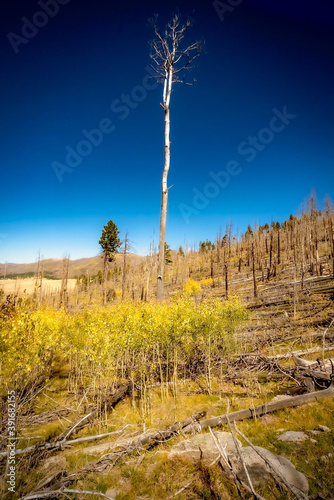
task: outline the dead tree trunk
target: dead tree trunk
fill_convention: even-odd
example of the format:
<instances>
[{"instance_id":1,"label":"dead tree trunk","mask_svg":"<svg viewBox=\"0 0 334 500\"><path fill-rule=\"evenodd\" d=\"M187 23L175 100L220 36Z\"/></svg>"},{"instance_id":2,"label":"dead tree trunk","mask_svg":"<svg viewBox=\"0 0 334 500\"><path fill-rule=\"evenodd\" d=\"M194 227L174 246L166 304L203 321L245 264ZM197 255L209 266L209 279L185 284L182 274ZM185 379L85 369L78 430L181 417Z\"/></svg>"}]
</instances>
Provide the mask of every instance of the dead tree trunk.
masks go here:
<instances>
[{"instance_id":1,"label":"dead tree trunk","mask_svg":"<svg viewBox=\"0 0 334 500\"><path fill-rule=\"evenodd\" d=\"M227 415L226 414L200 421L201 429L202 431L208 427L219 426L227 423L227 417L231 420L241 420L247 418L254 418L281 409L297 406L315 401L322 397L333 397L334 393L334 385L332 384L329 388L324 390L284 399L278 401L272 402L246 409L233 412ZM186 433L194 431L195 426L192 424L182 430Z\"/></svg>"},{"instance_id":2,"label":"dead tree trunk","mask_svg":"<svg viewBox=\"0 0 334 500\"><path fill-rule=\"evenodd\" d=\"M162 195L161 202L160 227L159 246L158 272L157 295L158 300L162 300L164 296L164 281L165 247L166 222L167 216L167 209L168 193L167 180L170 164L170 116L169 107L172 84L172 66L169 71L166 71L166 77L164 85L163 98L163 104L165 128L164 167L161 186Z\"/></svg>"},{"instance_id":3,"label":"dead tree trunk","mask_svg":"<svg viewBox=\"0 0 334 500\"><path fill-rule=\"evenodd\" d=\"M65 256L63 260L62 275L61 291L60 296L60 306L68 307L68 285L69 265L69 258Z\"/></svg>"},{"instance_id":4,"label":"dead tree trunk","mask_svg":"<svg viewBox=\"0 0 334 500\"><path fill-rule=\"evenodd\" d=\"M151 66L156 74L156 79L163 84L163 101L161 105L164 111L164 167L162 176L161 189L162 194L161 199L160 227L157 290L157 298L161 301L164 297L164 277L165 255L165 241L167 212L168 190L167 180L170 164L170 100L172 88L172 84L178 82L185 83L184 77L180 77L178 74L186 68L189 69L193 60L201 54L201 44L197 42L181 50L179 46L184 37L185 30L192 24L189 19L184 25L180 26L180 19L177 13L166 27L163 37L160 33L157 23L157 18L152 19L152 25L154 30L155 38L151 43L151 52L150 56L153 62Z\"/></svg>"},{"instance_id":5,"label":"dead tree trunk","mask_svg":"<svg viewBox=\"0 0 334 500\"><path fill-rule=\"evenodd\" d=\"M225 288L226 296L226 300L228 300L228 266L229 265L225 264Z\"/></svg>"},{"instance_id":6,"label":"dead tree trunk","mask_svg":"<svg viewBox=\"0 0 334 500\"><path fill-rule=\"evenodd\" d=\"M127 233L125 234L124 245L124 249L123 266L122 285L122 299L123 301L125 297L126 279L126 262L127 252L128 242Z\"/></svg>"},{"instance_id":7,"label":"dead tree trunk","mask_svg":"<svg viewBox=\"0 0 334 500\"><path fill-rule=\"evenodd\" d=\"M213 254L213 250L211 247L210 264L210 276L212 280L214 277L214 263Z\"/></svg>"},{"instance_id":8,"label":"dead tree trunk","mask_svg":"<svg viewBox=\"0 0 334 500\"><path fill-rule=\"evenodd\" d=\"M278 229L277 234L277 246L278 244L277 253L277 263L279 266L280 262L280 233Z\"/></svg>"},{"instance_id":9,"label":"dead tree trunk","mask_svg":"<svg viewBox=\"0 0 334 500\"><path fill-rule=\"evenodd\" d=\"M255 260L254 247L254 243L252 243L252 264L253 276L254 294L255 299L257 296L257 284L256 280L255 265Z\"/></svg>"}]
</instances>

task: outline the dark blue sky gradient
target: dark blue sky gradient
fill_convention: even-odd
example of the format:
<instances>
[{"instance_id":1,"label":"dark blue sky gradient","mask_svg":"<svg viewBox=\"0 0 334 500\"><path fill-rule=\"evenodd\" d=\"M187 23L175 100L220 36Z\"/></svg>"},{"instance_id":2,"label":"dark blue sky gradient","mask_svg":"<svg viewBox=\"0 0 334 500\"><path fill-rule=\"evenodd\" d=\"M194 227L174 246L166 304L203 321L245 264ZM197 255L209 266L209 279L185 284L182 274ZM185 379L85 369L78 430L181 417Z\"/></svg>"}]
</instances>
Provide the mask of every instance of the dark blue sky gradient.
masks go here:
<instances>
[{"instance_id":1,"label":"dark blue sky gradient","mask_svg":"<svg viewBox=\"0 0 334 500\"><path fill-rule=\"evenodd\" d=\"M98 242L103 226L112 218L123 236L126 229L137 253L147 254L152 238L157 242L159 233L160 186L163 163L163 111L160 106L163 91L160 85L144 95L133 88L142 85L150 62L148 41L153 37L147 21L157 11L164 26L174 8L194 17L195 23L188 31L188 43L203 37L206 43L204 55L197 60L197 66L189 76L197 80L194 86L174 85L171 101L171 156L169 200L166 241L174 248L195 244L206 238L213 240L220 228L224 233L227 221L232 220L235 234L244 232L248 224L282 221L300 209L302 202L314 188L321 206L326 194L333 198L334 76L334 8L330 1L244 0L221 20L211 1L185 1L162 3L70 0L25 44L19 44L16 54L7 36L9 32L21 35L24 15L30 21L41 8L36 0L4 0L1 7L1 162L0 262L32 262L40 251L44 258L61 258L67 251L72 259L92 256L99 252ZM96 129L104 117L112 130L71 172L62 173L60 183L52 166L54 162L65 164L66 147L77 148L79 142L86 139L81 131ZM282 113L285 105L289 114L296 115L282 131L272 134L272 140L250 161L251 154L242 154L248 147L239 146L271 123L274 108ZM193 204L194 188L203 194L212 179L209 174L223 171L231 160L238 161L241 172L231 178L227 187L216 187L216 195L200 205ZM140 102L130 101L134 107L126 113L112 111L111 104L132 91L143 98Z\"/></svg>"}]
</instances>

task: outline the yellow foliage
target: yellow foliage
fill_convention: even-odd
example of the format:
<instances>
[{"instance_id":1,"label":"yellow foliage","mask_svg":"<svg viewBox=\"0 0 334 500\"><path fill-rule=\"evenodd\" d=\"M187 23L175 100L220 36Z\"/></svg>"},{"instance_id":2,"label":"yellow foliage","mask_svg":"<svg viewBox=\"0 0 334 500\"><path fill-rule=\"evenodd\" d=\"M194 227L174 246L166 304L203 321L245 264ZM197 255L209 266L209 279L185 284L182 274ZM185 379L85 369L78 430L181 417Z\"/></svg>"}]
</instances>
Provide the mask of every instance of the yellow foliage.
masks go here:
<instances>
[{"instance_id":1,"label":"yellow foliage","mask_svg":"<svg viewBox=\"0 0 334 500\"><path fill-rule=\"evenodd\" d=\"M89 378L108 373L118 375L121 369L129 373L145 373L152 368L156 374L156 365L170 363L175 355L186 366L191 366L193 358L198 351L212 355L227 355L235 346L234 336L235 328L247 315L246 309L236 298L225 302L211 298L196 304L189 294L182 298L175 299L172 303L126 301L108 308L99 307L70 315L65 309L58 310L44 307L37 310L22 304L17 306L15 314L0 318L0 377L6 386L9 382L13 385L22 383L27 376L37 376L43 372L50 373L55 362L70 363L71 371L80 373ZM189 286L189 290L198 290L199 283L193 282L196 286Z\"/></svg>"},{"instance_id":2,"label":"yellow foliage","mask_svg":"<svg viewBox=\"0 0 334 500\"><path fill-rule=\"evenodd\" d=\"M204 286L211 286L214 282L213 278L209 278L205 279L202 279L200 282L201 285Z\"/></svg>"},{"instance_id":3,"label":"yellow foliage","mask_svg":"<svg viewBox=\"0 0 334 500\"><path fill-rule=\"evenodd\" d=\"M201 285L197 282L194 280L188 279L185 285L184 286L184 290L186 293L193 294L197 293L201 291Z\"/></svg>"}]
</instances>

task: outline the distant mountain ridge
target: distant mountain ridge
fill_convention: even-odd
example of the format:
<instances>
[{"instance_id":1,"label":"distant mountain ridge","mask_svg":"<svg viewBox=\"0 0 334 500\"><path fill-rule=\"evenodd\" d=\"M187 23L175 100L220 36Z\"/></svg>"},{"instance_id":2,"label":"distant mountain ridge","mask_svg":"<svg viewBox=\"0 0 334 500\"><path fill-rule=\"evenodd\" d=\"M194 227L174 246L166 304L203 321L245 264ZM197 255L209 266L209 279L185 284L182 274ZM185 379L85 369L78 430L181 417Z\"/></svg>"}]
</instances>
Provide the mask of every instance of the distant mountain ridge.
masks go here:
<instances>
[{"instance_id":1,"label":"distant mountain ridge","mask_svg":"<svg viewBox=\"0 0 334 500\"><path fill-rule=\"evenodd\" d=\"M74 260L69 260L69 278L75 278L75 277L83 274L92 276L97 274L98 270L102 270L103 264L103 260L101 254L93 257ZM28 276L32 276L37 270L38 262L23 264L9 263L0 263L0 278L11 278ZM63 259L46 259L40 261L40 267L49 279L61 279L62 277ZM139 262L145 259L145 257L129 253L127 256L128 263ZM123 254L118 254L116 257L116 262L119 266L123 258Z\"/></svg>"}]
</instances>

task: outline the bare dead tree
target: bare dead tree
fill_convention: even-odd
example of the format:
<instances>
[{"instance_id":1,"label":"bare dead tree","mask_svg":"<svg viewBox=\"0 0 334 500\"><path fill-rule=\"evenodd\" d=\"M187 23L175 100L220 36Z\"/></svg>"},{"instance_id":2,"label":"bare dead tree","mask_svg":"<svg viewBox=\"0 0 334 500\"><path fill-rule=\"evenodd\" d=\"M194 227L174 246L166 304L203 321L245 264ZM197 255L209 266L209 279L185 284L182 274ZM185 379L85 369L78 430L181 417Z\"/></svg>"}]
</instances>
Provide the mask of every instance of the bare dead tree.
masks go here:
<instances>
[{"instance_id":1,"label":"bare dead tree","mask_svg":"<svg viewBox=\"0 0 334 500\"><path fill-rule=\"evenodd\" d=\"M228 296L228 265L226 262L224 266L225 276L225 289L226 299L227 301L229 297Z\"/></svg>"},{"instance_id":2,"label":"bare dead tree","mask_svg":"<svg viewBox=\"0 0 334 500\"><path fill-rule=\"evenodd\" d=\"M257 295L257 285L255 269L255 257L254 246L254 242L252 242L252 251L251 249L252 255L252 264L253 278L253 282L254 296L256 299Z\"/></svg>"},{"instance_id":3,"label":"bare dead tree","mask_svg":"<svg viewBox=\"0 0 334 500\"><path fill-rule=\"evenodd\" d=\"M210 276L212 280L214 277L214 263L213 250L214 245L211 246L210 255Z\"/></svg>"},{"instance_id":4,"label":"bare dead tree","mask_svg":"<svg viewBox=\"0 0 334 500\"><path fill-rule=\"evenodd\" d=\"M63 259L62 266L62 279L60 295L60 306L64 306L66 309L68 305L69 296L68 295L68 288L69 266L69 256L65 255Z\"/></svg>"},{"instance_id":5,"label":"bare dead tree","mask_svg":"<svg viewBox=\"0 0 334 500\"><path fill-rule=\"evenodd\" d=\"M222 242L221 234L221 230L220 230L217 236L216 240L216 244L217 262L217 283L218 289L220 286L220 253Z\"/></svg>"},{"instance_id":6,"label":"bare dead tree","mask_svg":"<svg viewBox=\"0 0 334 500\"><path fill-rule=\"evenodd\" d=\"M123 265L122 284L122 299L123 301L125 297L126 281L126 270L127 262L128 240L128 234L126 231L123 245Z\"/></svg>"},{"instance_id":7,"label":"bare dead tree","mask_svg":"<svg viewBox=\"0 0 334 500\"><path fill-rule=\"evenodd\" d=\"M277 264L279 265L281 262L281 254L280 237L280 229L278 229L277 232Z\"/></svg>"},{"instance_id":8,"label":"bare dead tree","mask_svg":"<svg viewBox=\"0 0 334 500\"><path fill-rule=\"evenodd\" d=\"M152 60L151 66L156 74L156 78L159 83L163 84L163 100L161 104L164 111L165 137L164 158L164 166L161 187L162 192L160 222L159 251L158 271L157 294L157 299L162 300L164 296L165 235L166 231L167 206L168 194L167 180L170 164L170 101L173 83L182 83L188 85L193 84L186 81L185 72L191 69L193 61L202 53L202 43L198 41L185 47L184 48L182 43L187 29L191 24L190 18L182 25L179 14L175 14L170 22L166 27L164 32L160 32L157 22L157 15L151 21L155 36L151 43L151 51L150 56Z\"/></svg>"},{"instance_id":9,"label":"bare dead tree","mask_svg":"<svg viewBox=\"0 0 334 500\"><path fill-rule=\"evenodd\" d=\"M227 235L228 233L228 257L231 258L231 251L232 233L232 222L230 221L227 226L226 233Z\"/></svg>"},{"instance_id":10,"label":"bare dead tree","mask_svg":"<svg viewBox=\"0 0 334 500\"><path fill-rule=\"evenodd\" d=\"M270 259L269 266L270 270L272 266L272 261L273 245L273 233L271 229L270 238Z\"/></svg>"},{"instance_id":11,"label":"bare dead tree","mask_svg":"<svg viewBox=\"0 0 334 500\"><path fill-rule=\"evenodd\" d=\"M39 301L39 305L41 303L42 297L43 274L43 264L41 260L41 256L39 251L37 263L37 268L35 274L35 285L34 298Z\"/></svg>"}]
</instances>

